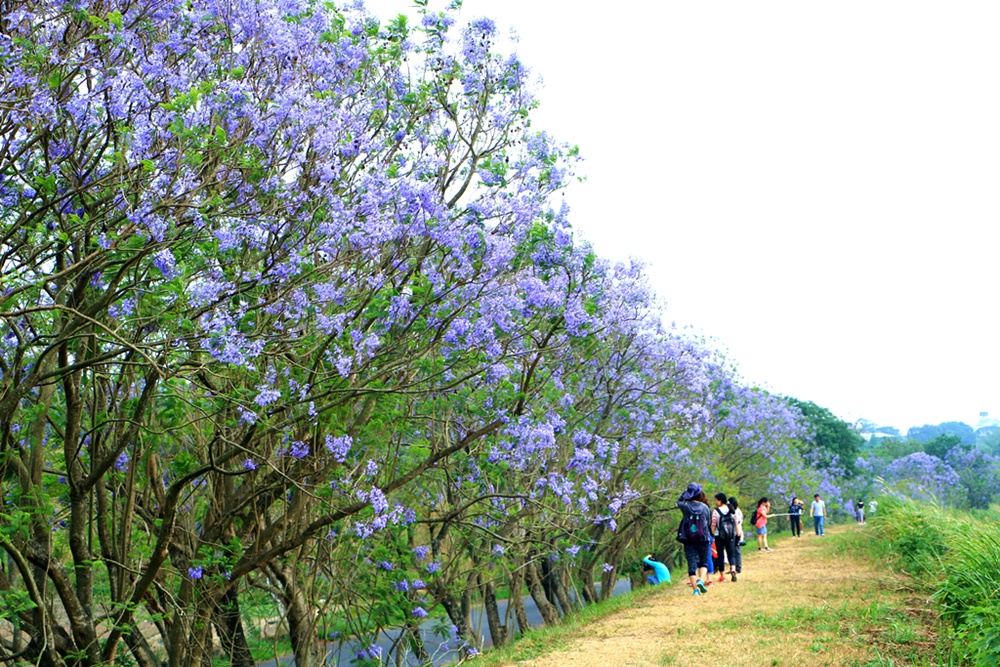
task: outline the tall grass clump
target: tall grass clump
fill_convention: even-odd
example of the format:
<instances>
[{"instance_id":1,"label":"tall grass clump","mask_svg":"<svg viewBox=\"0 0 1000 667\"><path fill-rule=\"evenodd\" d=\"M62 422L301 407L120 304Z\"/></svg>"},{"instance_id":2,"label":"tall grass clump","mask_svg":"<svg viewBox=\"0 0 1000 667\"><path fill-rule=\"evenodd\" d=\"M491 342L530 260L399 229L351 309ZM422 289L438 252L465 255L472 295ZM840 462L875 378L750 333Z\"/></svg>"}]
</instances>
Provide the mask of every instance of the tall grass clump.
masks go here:
<instances>
[{"instance_id":1,"label":"tall grass clump","mask_svg":"<svg viewBox=\"0 0 1000 667\"><path fill-rule=\"evenodd\" d=\"M942 575L944 570L944 558L955 535L964 531L963 521L935 503L906 501L889 497L880 500L877 517L873 517L871 524L877 540L872 546L893 567L923 580L927 577L935 578Z\"/></svg>"},{"instance_id":2,"label":"tall grass clump","mask_svg":"<svg viewBox=\"0 0 1000 667\"><path fill-rule=\"evenodd\" d=\"M947 639L960 664L978 667L1000 667L1000 524L995 519L995 512L973 513L946 509L932 503L891 499L880 499L877 519L870 524L876 537L871 548L895 568L912 575L916 581L935 590L931 598L938 604L942 619L951 627Z\"/></svg>"},{"instance_id":3,"label":"tall grass clump","mask_svg":"<svg viewBox=\"0 0 1000 667\"><path fill-rule=\"evenodd\" d=\"M976 522L975 530L956 537L947 560L947 576L934 595L941 608L941 614L954 628L954 645L970 664L980 667L997 667L1000 663L1000 525Z\"/></svg>"}]
</instances>

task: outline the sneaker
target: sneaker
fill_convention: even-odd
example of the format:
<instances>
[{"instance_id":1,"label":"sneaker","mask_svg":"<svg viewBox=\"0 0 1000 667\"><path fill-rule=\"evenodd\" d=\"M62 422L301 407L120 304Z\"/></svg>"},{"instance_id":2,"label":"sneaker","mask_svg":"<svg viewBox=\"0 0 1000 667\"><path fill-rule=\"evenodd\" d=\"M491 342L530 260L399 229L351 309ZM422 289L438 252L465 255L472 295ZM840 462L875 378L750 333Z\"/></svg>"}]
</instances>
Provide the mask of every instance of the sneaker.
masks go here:
<instances>
[{"instance_id":1,"label":"sneaker","mask_svg":"<svg viewBox=\"0 0 1000 667\"><path fill-rule=\"evenodd\" d=\"M697 585L697 590L701 593L707 593L708 591L707 587L705 582L700 579L697 582L696 587Z\"/></svg>"},{"instance_id":2,"label":"sneaker","mask_svg":"<svg viewBox=\"0 0 1000 667\"><path fill-rule=\"evenodd\" d=\"M735 571L731 571L730 574L732 583L737 581L737 574Z\"/></svg>"},{"instance_id":3,"label":"sneaker","mask_svg":"<svg viewBox=\"0 0 1000 667\"><path fill-rule=\"evenodd\" d=\"M766 552L773 552L774 550L768 547L767 547L763 550Z\"/></svg>"},{"instance_id":4,"label":"sneaker","mask_svg":"<svg viewBox=\"0 0 1000 667\"><path fill-rule=\"evenodd\" d=\"M693 596L694 594L696 596L701 595L701 591L697 589L696 588L693 592Z\"/></svg>"}]
</instances>

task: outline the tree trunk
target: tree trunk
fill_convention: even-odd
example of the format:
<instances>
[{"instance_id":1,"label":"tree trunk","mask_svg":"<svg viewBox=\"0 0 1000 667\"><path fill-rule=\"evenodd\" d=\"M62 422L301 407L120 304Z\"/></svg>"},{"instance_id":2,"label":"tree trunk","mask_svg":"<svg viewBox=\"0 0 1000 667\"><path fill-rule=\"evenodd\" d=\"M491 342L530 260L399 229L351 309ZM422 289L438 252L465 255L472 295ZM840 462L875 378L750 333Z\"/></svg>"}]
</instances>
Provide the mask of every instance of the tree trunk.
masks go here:
<instances>
[{"instance_id":1,"label":"tree trunk","mask_svg":"<svg viewBox=\"0 0 1000 667\"><path fill-rule=\"evenodd\" d=\"M160 667L160 661L156 659L152 648L137 626L133 623L131 631L124 634L124 639L129 649L131 654L139 667Z\"/></svg>"},{"instance_id":2,"label":"tree trunk","mask_svg":"<svg viewBox=\"0 0 1000 667\"><path fill-rule=\"evenodd\" d=\"M462 610L461 602L450 592L444 594L441 598L441 603L455 627L458 628L458 633L461 638L471 646L476 646L474 634Z\"/></svg>"},{"instance_id":3,"label":"tree trunk","mask_svg":"<svg viewBox=\"0 0 1000 667\"><path fill-rule=\"evenodd\" d=\"M473 627L471 619L472 609L472 592L478 588L478 572L474 568L469 574L466 586L461 595L461 607L462 615L466 625L470 630L471 634L467 641L477 649L481 649L481 640L480 633Z\"/></svg>"},{"instance_id":4,"label":"tree trunk","mask_svg":"<svg viewBox=\"0 0 1000 667\"><path fill-rule=\"evenodd\" d=\"M594 576L593 565L587 565L580 568L579 577L582 584L582 594L584 599L587 604L593 604L597 602L599 598L594 583Z\"/></svg>"},{"instance_id":5,"label":"tree trunk","mask_svg":"<svg viewBox=\"0 0 1000 667\"><path fill-rule=\"evenodd\" d=\"M600 597L601 601L611 599L617 579L617 566L611 570L602 572Z\"/></svg>"},{"instance_id":6,"label":"tree trunk","mask_svg":"<svg viewBox=\"0 0 1000 667\"><path fill-rule=\"evenodd\" d=\"M520 558L517 565L511 574L509 582L510 590L509 605L513 606L514 611L518 626L518 631L522 635L529 631L531 627L528 621L523 599L523 592L524 576L523 571L520 566Z\"/></svg>"},{"instance_id":7,"label":"tree trunk","mask_svg":"<svg viewBox=\"0 0 1000 667\"><path fill-rule=\"evenodd\" d=\"M533 563L527 563L524 568L528 585L529 591L537 606L545 624L548 626L553 626L558 624L560 620L560 616L558 610L550 603L545 594L538 571Z\"/></svg>"},{"instance_id":8,"label":"tree trunk","mask_svg":"<svg viewBox=\"0 0 1000 667\"><path fill-rule=\"evenodd\" d=\"M484 606L492 642L494 647L501 647L506 643L507 635L507 628L500 618L496 596L495 586L492 581L485 581L482 585L482 593L484 602ZM513 590L510 597L514 596Z\"/></svg>"},{"instance_id":9,"label":"tree trunk","mask_svg":"<svg viewBox=\"0 0 1000 667\"><path fill-rule=\"evenodd\" d=\"M280 563L272 562L269 567L281 584L282 596L289 628L289 637L292 645L296 667L320 667L323 659L318 650L322 647L316 635L316 626L317 616L302 591L294 580L294 572Z\"/></svg>"},{"instance_id":10,"label":"tree trunk","mask_svg":"<svg viewBox=\"0 0 1000 667\"><path fill-rule=\"evenodd\" d=\"M546 576L549 586L546 592L548 596L554 595L562 610L563 616L572 613L573 608L572 599L563 583L560 571L555 565L550 563L547 569Z\"/></svg>"},{"instance_id":11,"label":"tree trunk","mask_svg":"<svg viewBox=\"0 0 1000 667\"><path fill-rule=\"evenodd\" d=\"M407 642L420 665L431 664L431 659L424 644L418 623L411 622L407 622L404 631L408 636ZM402 653L397 648L397 660L399 661Z\"/></svg>"},{"instance_id":12,"label":"tree trunk","mask_svg":"<svg viewBox=\"0 0 1000 667\"><path fill-rule=\"evenodd\" d=\"M229 659L231 667L254 667L255 662L249 648L242 622L238 596L235 585L224 592L213 614L213 621L224 653Z\"/></svg>"}]
</instances>

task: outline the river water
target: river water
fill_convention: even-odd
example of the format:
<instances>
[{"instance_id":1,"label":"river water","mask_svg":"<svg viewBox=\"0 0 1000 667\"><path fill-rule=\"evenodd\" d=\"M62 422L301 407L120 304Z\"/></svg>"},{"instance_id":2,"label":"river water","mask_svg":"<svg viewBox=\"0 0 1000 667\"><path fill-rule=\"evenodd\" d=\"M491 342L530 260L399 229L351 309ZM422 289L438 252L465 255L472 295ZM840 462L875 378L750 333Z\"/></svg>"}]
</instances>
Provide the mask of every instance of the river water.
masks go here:
<instances>
[{"instance_id":1,"label":"river water","mask_svg":"<svg viewBox=\"0 0 1000 667\"><path fill-rule=\"evenodd\" d=\"M421 635L426 649L436 667L456 662L459 657L454 641L450 641L446 629L443 638L440 628L451 628L450 620L446 617L429 619L420 625ZM389 653L400 634L400 630L387 630L380 634L377 645L381 651L383 664L416 667L420 664L406 648L398 657L395 652ZM328 644L326 664L332 667L349 667L359 651L367 646L352 639L342 642ZM493 645L483 607L479 606L472 610L472 626L481 635L483 648ZM524 604L530 626L537 627L543 625L542 617L531 596L525 596ZM512 609L508 615L508 600L499 600L498 604L500 617L506 619L509 635L514 633L516 626ZM275 660L258 663L258 667L294 667L294 657L289 655ZM630 590L629 579L618 579L612 595L617 596ZM599 591L601 585L596 584Z\"/></svg>"}]
</instances>

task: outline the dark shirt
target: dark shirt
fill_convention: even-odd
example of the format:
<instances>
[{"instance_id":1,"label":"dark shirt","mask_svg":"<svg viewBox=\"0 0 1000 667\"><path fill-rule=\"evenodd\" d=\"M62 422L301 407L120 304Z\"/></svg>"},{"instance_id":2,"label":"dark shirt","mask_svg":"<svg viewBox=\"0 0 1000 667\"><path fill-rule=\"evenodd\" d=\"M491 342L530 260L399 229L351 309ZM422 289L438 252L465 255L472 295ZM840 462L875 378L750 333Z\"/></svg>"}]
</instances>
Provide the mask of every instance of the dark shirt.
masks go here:
<instances>
[{"instance_id":1,"label":"dark shirt","mask_svg":"<svg viewBox=\"0 0 1000 667\"><path fill-rule=\"evenodd\" d=\"M798 516L802 514L804 506L799 504L791 504L788 511L790 515Z\"/></svg>"}]
</instances>

